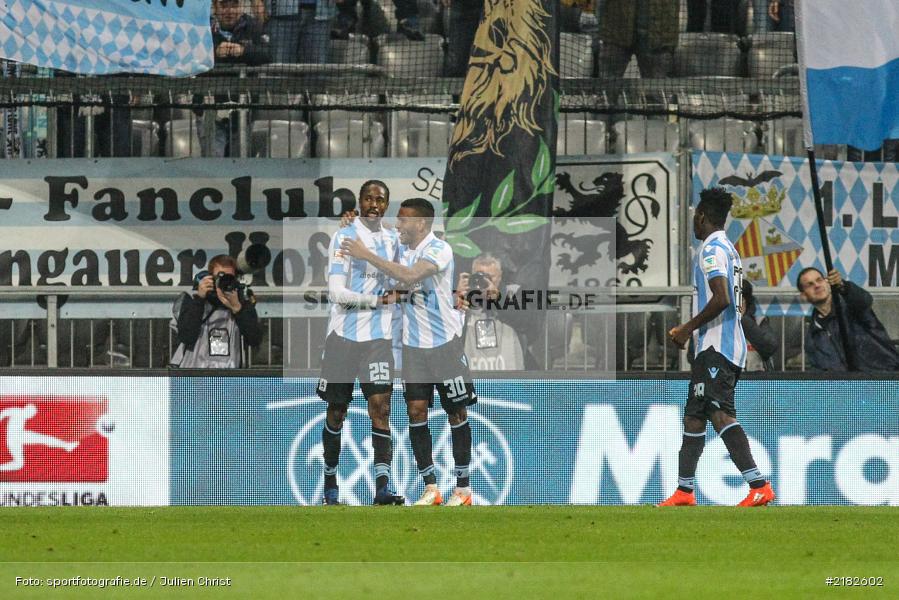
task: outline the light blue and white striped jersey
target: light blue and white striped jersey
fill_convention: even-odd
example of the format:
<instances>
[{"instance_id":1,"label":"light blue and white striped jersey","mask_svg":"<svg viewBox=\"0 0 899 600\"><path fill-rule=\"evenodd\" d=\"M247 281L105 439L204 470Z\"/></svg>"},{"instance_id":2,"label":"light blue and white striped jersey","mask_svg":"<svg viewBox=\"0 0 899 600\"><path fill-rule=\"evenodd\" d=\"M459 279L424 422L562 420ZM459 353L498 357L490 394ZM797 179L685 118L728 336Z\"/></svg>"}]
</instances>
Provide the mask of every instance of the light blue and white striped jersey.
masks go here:
<instances>
[{"instance_id":1,"label":"light blue and white striped jersey","mask_svg":"<svg viewBox=\"0 0 899 600\"><path fill-rule=\"evenodd\" d=\"M395 230L382 228L375 233L361 223L361 219L356 219L353 223L341 229L333 236L329 249L328 276L330 289L334 277L345 277L345 287L349 292L369 296L379 296L389 288L389 278L367 262L343 255L340 251L341 242L346 239L360 239L371 250L381 257L391 261L398 260L400 244ZM377 304L348 307L332 301L330 307L328 334L334 332L339 336L352 341L367 341L392 338L392 324L394 312L390 307Z\"/></svg>"},{"instance_id":2,"label":"light blue and white striped jersey","mask_svg":"<svg viewBox=\"0 0 899 600\"><path fill-rule=\"evenodd\" d=\"M738 253L723 231L719 230L711 234L703 241L697 254L693 272L694 285L696 292L693 299L693 314L695 315L704 308L711 298L712 294L709 283L713 278L726 277L730 301L726 309L713 320L694 331L693 339L696 355L706 349L711 348L720 353L737 367L744 368L746 358L747 346L741 323L742 309L742 263Z\"/></svg>"},{"instance_id":3,"label":"light blue and white striped jersey","mask_svg":"<svg viewBox=\"0 0 899 600\"><path fill-rule=\"evenodd\" d=\"M412 289L408 301L404 304L403 337L403 345L419 348L435 348L445 344L462 335L463 313L454 307L453 285L454 271L454 261L452 249L448 243L439 239L431 231L414 250L402 245L401 250L401 264L410 267L421 260L429 261L437 266L438 272L415 284Z\"/></svg>"}]
</instances>

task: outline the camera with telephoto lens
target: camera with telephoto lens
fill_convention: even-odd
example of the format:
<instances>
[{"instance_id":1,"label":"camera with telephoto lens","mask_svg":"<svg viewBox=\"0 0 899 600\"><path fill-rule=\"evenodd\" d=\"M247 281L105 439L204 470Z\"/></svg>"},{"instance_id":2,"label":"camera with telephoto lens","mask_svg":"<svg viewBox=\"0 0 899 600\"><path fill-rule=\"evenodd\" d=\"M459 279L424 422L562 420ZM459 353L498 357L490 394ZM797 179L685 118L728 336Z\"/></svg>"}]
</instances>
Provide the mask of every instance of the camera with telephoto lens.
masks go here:
<instances>
[{"instance_id":1,"label":"camera with telephoto lens","mask_svg":"<svg viewBox=\"0 0 899 600\"><path fill-rule=\"evenodd\" d=\"M241 284L236 276L232 274L223 272L219 272L215 277L215 286L224 293L234 292L245 285Z\"/></svg>"},{"instance_id":2,"label":"camera with telephoto lens","mask_svg":"<svg viewBox=\"0 0 899 600\"><path fill-rule=\"evenodd\" d=\"M469 288L475 290L486 291L491 285L491 281L486 273L480 271L476 271L469 276Z\"/></svg>"},{"instance_id":3,"label":"camera with telephoto lens","mask_svg":"<svg viewBox=\"0 0 899 600\"><path fill-rule=\"evenodd\" d=\"M236 290L241 290L247 287L246 284L241 283L237 276L229 273L219 272L214 278L215 287L225 293L232 292ZM202 270L195 275L193 283L193 289L198 289L201 281L212 274L206 270Z\"/></svg>"},{"instance_id":4,"label":"camera with telephoto lens","mask_svg":"<svg viewBox=\"0 0 899 600\"><path fill-rule=\"evenodd\" d=\"M236 257L237 267L237 274L220 272L214 276L215 287L223 293L238 292L241 302L248 300L255 303L254 295L248 284L241 281L241 276L254 274L263 270L271 262L271 251L263 244L251 244ZM198 289L201 281L212 274L208 270L202 270L195 275L193 285L194 290Z\"/></svg>"}]
</instances>

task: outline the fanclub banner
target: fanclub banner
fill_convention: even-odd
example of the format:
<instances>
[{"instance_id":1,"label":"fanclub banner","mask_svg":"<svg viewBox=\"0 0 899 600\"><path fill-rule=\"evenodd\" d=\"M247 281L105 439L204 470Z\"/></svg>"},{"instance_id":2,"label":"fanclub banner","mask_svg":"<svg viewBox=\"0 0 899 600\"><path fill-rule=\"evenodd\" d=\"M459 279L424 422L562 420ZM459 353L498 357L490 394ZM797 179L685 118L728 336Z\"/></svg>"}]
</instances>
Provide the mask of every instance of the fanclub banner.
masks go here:
<instances>
[{"instance_id":1,"label":"fanclub banner","mask_svg":"<svg viewBox=\"0 0 899 600\"><path fill-rule=\"evenodd\" d=\"M361 183L375 177L389 186L391 201L387 216L395 216L403 199L415 196L426 198L438 207L442 198L443 159L378 160L254 160L198 159L174 160L130 159L43 161L0 161L0 233L5 245L0 251L0 287L35 285L189 287L196 273L204 268L211 257L224 252L236 256L252 243L267 246L272 256L262 271L253 275L252 286L324 287L329 238L339 227L339 215L355 208Z\"/></svg>"},{"instance_id":2,"label":"fanclub banner","mask_svg":"<svg viewBox=\"0 0 899 600\"><path fill-rule=\"evenodd\" d=\"M139 73L174 76L193 75L211 69L214 61L210 18L211 0L122 0L114 2L97 0L4 0L0 18L0 56L21 63L85 74Z\"/></svg>"},{"instance_id":3,"label":"fanclub banner","mask_svg":"<svg viewBox=\"0 0 899 600\"><path fill-rule=\"evenodd\" d=\"M767 309L768 314L806 314L794 292L797 275L805 266L824 270L823 252L816 217L808 160L792 157L712 152L693 152L693 206L698 203L701 190L711 186L724 186L735 199L726 231L742 257L745 277L756 286L782 288L785 294ZM818 171L823 199L825 223L835 268L854 283L870 288L899 286L899 184L899 165L892 163L861 163L818 160Z\"/></svg>"}]
</instances>

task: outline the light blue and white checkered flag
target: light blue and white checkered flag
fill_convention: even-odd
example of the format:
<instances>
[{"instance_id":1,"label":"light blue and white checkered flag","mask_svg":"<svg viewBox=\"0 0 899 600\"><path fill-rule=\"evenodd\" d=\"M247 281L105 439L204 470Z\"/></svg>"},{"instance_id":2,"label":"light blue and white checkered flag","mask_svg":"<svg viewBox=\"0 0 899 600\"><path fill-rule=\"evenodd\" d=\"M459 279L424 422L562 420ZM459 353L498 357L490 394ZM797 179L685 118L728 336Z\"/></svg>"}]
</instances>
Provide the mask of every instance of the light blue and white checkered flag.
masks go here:
<instances>
[{"instance_id":1,"label":"light blue and white checkered flag","mask_svg":"<svg viewBox=\"0 0 899 600\"><path fill-rule=\"evenodd\" d=\"M23 63L86 74L136 73L178 76L191 75L209 70L214 64L210 19L211 1L204 0L0 0L0 57Z\"/></svg>"}]
</instances>

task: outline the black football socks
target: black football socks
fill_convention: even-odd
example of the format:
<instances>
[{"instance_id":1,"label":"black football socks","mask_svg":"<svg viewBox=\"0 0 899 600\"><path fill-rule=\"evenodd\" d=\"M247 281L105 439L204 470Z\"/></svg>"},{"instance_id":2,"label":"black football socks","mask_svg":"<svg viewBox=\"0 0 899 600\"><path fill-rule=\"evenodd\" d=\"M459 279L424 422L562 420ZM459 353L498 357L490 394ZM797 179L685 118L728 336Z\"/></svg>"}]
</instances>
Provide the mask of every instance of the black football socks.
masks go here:
<instances>
[{"instance_id":1,"label":"black football socks","mask_svg":"<svg viewBox=\"0 0 899 600\"><path fill-rule=\"evenodd\" d=\"M341 448L341 433L342 427L335 430L330 427L326 419L322 432L322 438L324 461L325 465L324 472L324 489L334 489L338 487L337 482L337 473Z\"/></svg>"},{"instance_id":2,"label":"black football socks","mask_svg":"<svg viewBox=\"0 0 899 600\"><path fill-rule=\"evenodd\" d=\"M748 439L742 427L737 421L723 428L719 435L727 448L732 461L736 465L751 488L761 488L767 482L757 467L751 452Z\"/></svg>"},{"instance_id":3,"label":"black football socks","mask_svg":"<svg viewBox=\"0 0 899 600\"><path fill-rule=\"evenodd\" d=\"M682 444L678 458L678 489L682 491L693 493L695 486L695 473L699 459L704 449L706 433L691 433L686 431L683 433Z\"/></svg>"},{"instance_id":4,"label":"black football socks","mask_svg":"<svg viewBox=\"0 0 899 600\"><path fill-rule=\"evenodd\" d=\"M436 477L432 454L432 440L427 420L420 423L410 423L409 428L410 441L419 471L423 478L425 484L436 484Z\"/></svg>"},{"instance_id":5,"label":"black football socks","mask_svg":"<svg viewBox=\"0 0 899 600\"><path fill-rule=\"evenodd\" d=\"M389 484L390 468L392 457L392 441L390 429L383 429L372 427L372 445L373 449L376 490L381 490Z\"/></svg>"},{"instance_id":6,"label":"black football socks","mask_svg":"<svg viewBox=\"0 0 899 600\"><path fill-rule=\"evenodd\" d=\"M470 486L469 469L472 445L472 436L470 424L467 419L458 425L451 425L452 446L455 468L454 473L457 479L457 487L466 488Z\"/></svg>"}]
</instances>

